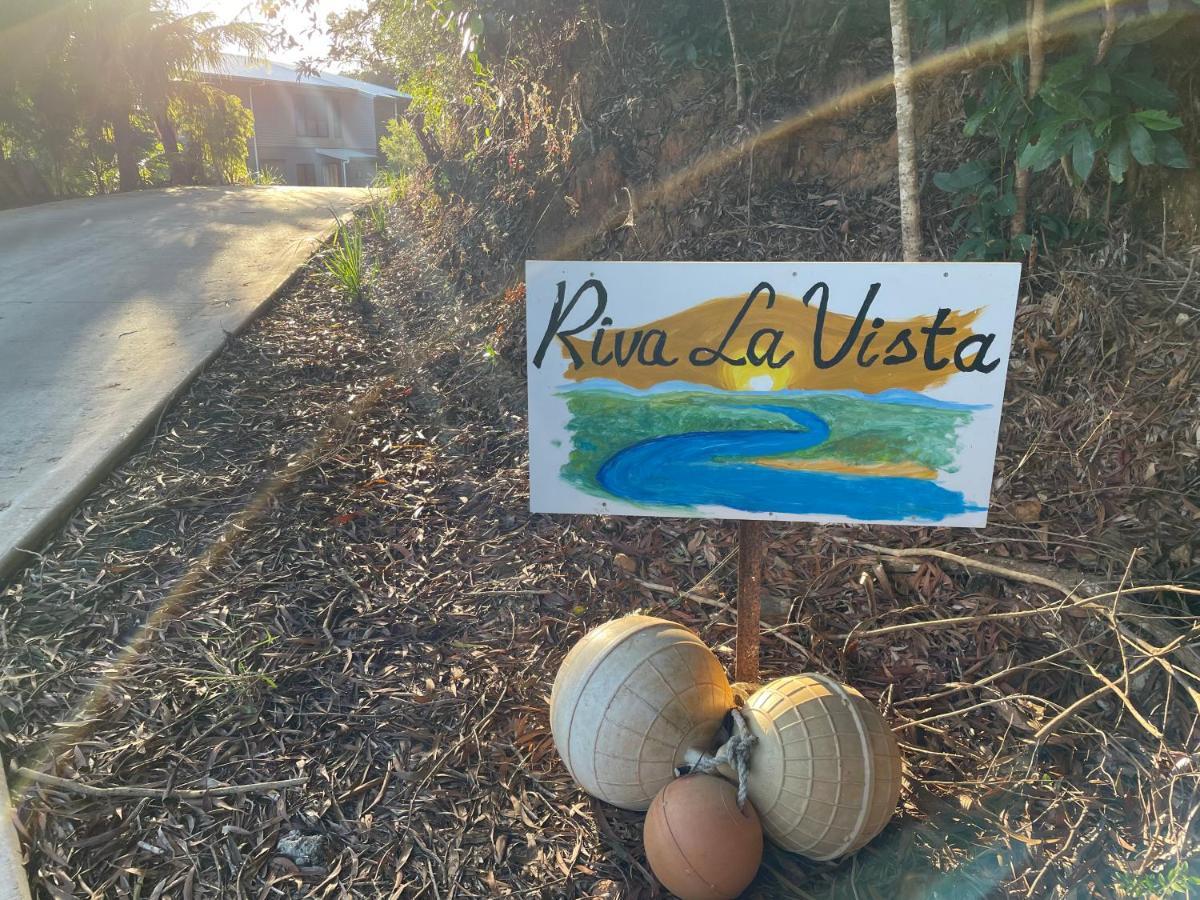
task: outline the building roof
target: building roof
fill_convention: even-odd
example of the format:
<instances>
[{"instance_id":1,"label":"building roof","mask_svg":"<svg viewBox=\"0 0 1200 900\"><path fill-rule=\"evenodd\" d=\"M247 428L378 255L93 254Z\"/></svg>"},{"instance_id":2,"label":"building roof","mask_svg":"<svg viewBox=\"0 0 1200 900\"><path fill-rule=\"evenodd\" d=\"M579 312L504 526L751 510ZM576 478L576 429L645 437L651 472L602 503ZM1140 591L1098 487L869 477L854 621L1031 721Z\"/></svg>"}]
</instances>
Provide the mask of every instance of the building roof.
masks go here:
<instances>
[{"instance_id":1,"label":"building roof","mask_svg":"<svg viewBox=\"0 0 1200 900\"><path fill-rule=\"evenodd\" d=\"M314 148L317 154L344 161L349 161L355 159L377 159L375 154L363 152L358 150L348 149Z\"/></svg>"},{"instance_id":2,"label":"building roof","mask_svg":"<svg viewBox=\"0 0 1200 900\"><path fill-rule=\"evenodd\" d=\"M222 54L222 62L214 67L200 67L200 73L214 77L256 81L288 83L339 90L351 90L368 96L395 99L411 99L410 95L378 85L332 73L319 73L315 76L303 74L295 67L275 61L265 60L251 60L246 57L233 54Z\"/></svg>"}]
</instances>

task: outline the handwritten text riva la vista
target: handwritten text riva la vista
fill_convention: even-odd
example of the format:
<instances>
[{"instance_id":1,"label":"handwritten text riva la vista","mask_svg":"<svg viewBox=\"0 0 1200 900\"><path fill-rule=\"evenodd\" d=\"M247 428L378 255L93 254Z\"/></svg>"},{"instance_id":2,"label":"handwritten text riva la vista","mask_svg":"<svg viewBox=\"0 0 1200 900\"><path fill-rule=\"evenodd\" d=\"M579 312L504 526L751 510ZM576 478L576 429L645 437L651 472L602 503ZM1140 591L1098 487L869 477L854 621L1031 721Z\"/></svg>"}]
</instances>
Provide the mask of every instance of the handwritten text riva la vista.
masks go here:
<instances>
[{"instance_id":1,"label":"handwritten text riva la vista","mask_svg":"<svg viewBox=\"0 0 1200 900\"><path fill-rule=\"evenodd\" d=\"M926 370L939 371L951 363L961 372L991 373L999 364L999 358L987 359L996 334L961 333L958 328L945 326L953 310L941 307L928 325L916 329L922 337L915 336L911 328L901 328L886 346L872 348L874 339L887 322L875 316L867 328L868 314L882 283L872 283L845 337L837 347L826 347L825 330L830 291L826 282L816 282L802 297L806 306L819 299L812 344L813 362L818 369L829 369L850 358L860 367L902 365L920 357ZM539 370L555 337L564 345L575 369L612 364L622 368L629 365L671 367L681 361L668 333L660 328L607 331L614 321L605 315L608 293L601 280L587 279L566 302L567 282L558 281L556 300L532 363ZM764 309L773 308L777 292L764 280L751 291L730 323L717 346L697 346L686 349L688 361L697 368L722 363L727 365L784 368L796 351L781 352L784 330L765 326L752 332L741 327L748 312L765 294ZM586 359L570 338L597 326ZM582 298L591 294L591 311L577 324L569 323Z\"/></svg>"}]
</instances>

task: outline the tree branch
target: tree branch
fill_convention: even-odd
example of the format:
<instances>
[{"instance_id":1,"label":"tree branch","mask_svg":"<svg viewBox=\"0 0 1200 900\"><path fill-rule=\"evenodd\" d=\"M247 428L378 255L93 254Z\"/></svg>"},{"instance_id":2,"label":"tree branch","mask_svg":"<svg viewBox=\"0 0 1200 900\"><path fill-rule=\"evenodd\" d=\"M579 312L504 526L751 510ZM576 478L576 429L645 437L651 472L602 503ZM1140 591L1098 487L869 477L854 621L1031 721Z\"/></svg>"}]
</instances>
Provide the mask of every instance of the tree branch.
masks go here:
<instances>
[{"instance_id":1,"label":"tree branch","mask_svg":"<svg viewBox=\"0 0 1200 900\"><path fill-rule=\"evenodd\" d=\"M745 104L740 58L735 33L730 0L723 0L726 22L730 41L735 79L736 101L736 111L739 116L743 113Z\"/></svg>"},{"instance_id":2,"label":"tree branch","mask_svg":"<svg viewBox=\"0 0 1200 900\"><path fill-rule=\"evenodd\" d=\"M117 799L167 799L200 800L208 797L240 795L301 786L309 781L307 777L299 777L281 780L232 785L222 785L201 789L171 789L130 786L118 786L106 787L88 784L23 767L13 767L12 772L26 781L43 785L51 788L94 798Z\"/></svg>"}]
</instances>

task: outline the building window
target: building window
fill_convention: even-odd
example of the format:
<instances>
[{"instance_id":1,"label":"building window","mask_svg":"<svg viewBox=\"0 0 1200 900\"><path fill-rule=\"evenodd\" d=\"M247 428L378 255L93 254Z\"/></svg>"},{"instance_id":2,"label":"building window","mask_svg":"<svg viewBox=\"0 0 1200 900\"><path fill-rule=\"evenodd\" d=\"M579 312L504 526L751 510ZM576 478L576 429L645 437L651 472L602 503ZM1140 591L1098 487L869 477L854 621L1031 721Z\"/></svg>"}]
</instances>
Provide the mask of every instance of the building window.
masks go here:
<instances>
[{"instance_id":1,"label":"building window","mask_svg":"<svg viewBox=\"0 0 1200 900\"><path fill-rule=\"evenodd\" d=\"M296 136L324 138L329 136L329 123L324 106L319 97L297 96L296 101Z\"/></svg>"},{"instance_id":2,"label":"building window","mask_svg":"<svg viewBox=\"0 0 1200 900\"><path fill-rule=\"evenodd\" d=\"M297 173L297 184L304 186L316 186L315 166L311 163L302 163L297 165L296 169Z\"/></svg>"}]
</instances>

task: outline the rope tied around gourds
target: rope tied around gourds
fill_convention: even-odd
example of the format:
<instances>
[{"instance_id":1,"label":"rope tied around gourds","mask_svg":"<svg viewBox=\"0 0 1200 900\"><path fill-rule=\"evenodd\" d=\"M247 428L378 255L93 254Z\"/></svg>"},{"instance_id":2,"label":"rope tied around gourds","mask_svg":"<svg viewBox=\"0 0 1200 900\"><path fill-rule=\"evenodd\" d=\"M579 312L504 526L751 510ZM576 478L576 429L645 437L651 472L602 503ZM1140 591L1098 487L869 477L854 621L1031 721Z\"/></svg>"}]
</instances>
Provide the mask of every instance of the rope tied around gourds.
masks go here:
<instances>
[{"instance_id":1,"label":"rope tied around gourds","mask_svg":"<svg viewBox=\"0 0 1200 900\"><path fill-rule=\"evenodd\" d=\"M734 727L732 736L713 754L704 754L692 768L692 772L704 774L717 774L722 765L727 765L734 770L737 777L737 802L739 810L744 811L747 795L751 752L758 739L750 730L741 711L735 708L730 711Z\"/></svg>"}]
</instances>

